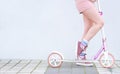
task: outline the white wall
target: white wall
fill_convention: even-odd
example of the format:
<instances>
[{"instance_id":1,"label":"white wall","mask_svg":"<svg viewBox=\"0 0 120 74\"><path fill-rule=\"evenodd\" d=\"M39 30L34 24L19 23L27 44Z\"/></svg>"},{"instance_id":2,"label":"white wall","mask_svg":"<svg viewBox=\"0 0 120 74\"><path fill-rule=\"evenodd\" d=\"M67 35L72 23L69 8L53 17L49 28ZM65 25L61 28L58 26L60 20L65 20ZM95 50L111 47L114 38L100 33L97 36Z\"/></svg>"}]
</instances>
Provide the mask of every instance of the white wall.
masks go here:
<instances>
[{"instance_id":1,"label":"white wall","mask_svg":"<svg viewBox=\"0 0 120 74\"><path fill-rule=\"evenodd\" d=\"M48 54L53 50L61 52L64 56L65 58L70 59L74 59L75 57L74 52L75 54L76 44L77 42L80 38L82 34L83 26L82 15L79 15L79 14L75 6L75 4L74 0L24 0L0 0L0 58L3 59L11 58L11 59L15 58L26 59L47 59ZM119 31L120 31L119 26L120 28L119 15L120 11L119 9L120 1L118 0L114 1L112 0L101 0L101 6L104 13L105 26L105 30L107 38L109 52L110 50L118 60L120 57L117 55L120 54L119 49L120 34ZM88 54L91 58L101 46L101 33L98 33L91 41L88 50Z\"/></svg>"}]
</instances>

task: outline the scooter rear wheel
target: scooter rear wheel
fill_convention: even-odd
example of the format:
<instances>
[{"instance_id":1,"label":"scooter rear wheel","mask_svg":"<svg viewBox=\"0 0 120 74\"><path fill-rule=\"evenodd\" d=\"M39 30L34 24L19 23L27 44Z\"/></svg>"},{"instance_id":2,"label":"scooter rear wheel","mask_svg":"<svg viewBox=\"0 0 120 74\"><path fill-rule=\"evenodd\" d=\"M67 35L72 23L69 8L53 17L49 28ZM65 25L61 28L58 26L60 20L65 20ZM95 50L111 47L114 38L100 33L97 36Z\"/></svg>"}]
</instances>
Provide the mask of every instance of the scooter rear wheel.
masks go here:
<instances>
[{"instance_id":1,"label":"scooter rear wheel","mask_svg":"<svg viewBox=\"0 0 120 74\"><path fill-rule=\"evenodd\" d=\"M63 58L61 54L56 52L51 52L53 53L49 54L48 59L48 65L53 68L57 68L61 66L63 62L63 60L62 62Z\"/></svg>"}]
</instances>

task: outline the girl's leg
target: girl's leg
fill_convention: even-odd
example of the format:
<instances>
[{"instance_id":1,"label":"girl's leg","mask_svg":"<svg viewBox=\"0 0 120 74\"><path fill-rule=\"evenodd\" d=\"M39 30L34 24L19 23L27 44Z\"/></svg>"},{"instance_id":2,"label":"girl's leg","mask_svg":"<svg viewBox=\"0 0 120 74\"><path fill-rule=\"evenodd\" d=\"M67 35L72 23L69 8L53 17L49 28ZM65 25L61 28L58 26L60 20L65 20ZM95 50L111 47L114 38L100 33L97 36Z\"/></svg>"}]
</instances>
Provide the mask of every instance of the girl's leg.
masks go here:
<instances>
[{"instance_id":1,"label":"girl's leg","mask_svg":"<svg viewBox=\"0 0 120 74\"><path fill-rule=\"evenodd\" d=\"M88 26L88 24L87 24L87 26L85 27L86 30L84 30L83 39L81 42L78 42L78 48L77 48L77 57L79 57L79 56L83 51L86 50L86 47L87 47L88 41L90 41L102 27L103 26L103 21L101 17L95 7L92 7L83 12L83 14L86 17L86 19L89 19L89 24L90 24L90 21L94 23L91 26L90 25ZM85 21L85 23L88 23L88 20ZM87 22L86 21L87 21Z\"/></svg>"},{"instance_id":2,"label":"girl's leg","mask_svg":"<svg viewBox=\"0 0 120 74\"><path fill-rule=\"evenodd\" d=\"M82 34L82 39L80 40L83 40L89 30L93 24L93 22L85 16L83 15L84 27L83 36Z\"/></svg>"},{"instance_id":3,"label":"girl's leg","mask_svg":"<svg viewBox=\"0 0 120 74\"><path fill-rule=\"evenodd\" d=\"M85 16L83 15L84 26L84 30L82 36L82 40L81 38L79 42L78 40L78 42L77 55L78 59L79 58L79 54L80 55L82 51L81 46L81 44L85 46L87 46L82 43L84 43L83 40L86 35L91 27L92 27L93 22Z\"/></svg>"},{"instance_id":4,"label":"girl's leg","mask_svg":"<svg viewBox=\"0 0 120 74\"><path fill-rule=\"evenodd\" d=\"M78 42L78 48L77 51L78 49L77 54L78 60L80 58L84 60L85 58L86 60L86 56L85 55L87 54L82 54L82 52L86 49L87 45L87 42L91 40L102 27L104 23L103 22L103 21L96 8L94 7L92 7L88 9L83 12L83 15L87 18L85 19L84 17L85 21L84 19L85 24L85 28L83 29L85 29L83 35L83 36L82 40L83 38L82 42ZM83 64L79 63L78 65L83 65L90 66L94 65L88 62L83 63L85 64L81 63ZM88 25L88 22L90 24L90 22L94 22L91 24L93 25ZM87 20L88 18L89 20L90 21ZM87 22L87 26L86 24Z\"/></svg>"},{"instance_id":5,"label":"girl's leg","mask_svg":"<svg viewBox=\"0 0 120 74\"><path fill-rule=\"evenodd\" d=\"M88 40L86 41L90 41L102 27L104 24L103 20L99 14L97 9L94 7L92 7L83 12L83 15L89 19L90 19L90 21L94 23L89 29L87 33L86 34L83 39Z\"/></svg>"}]
</instances>

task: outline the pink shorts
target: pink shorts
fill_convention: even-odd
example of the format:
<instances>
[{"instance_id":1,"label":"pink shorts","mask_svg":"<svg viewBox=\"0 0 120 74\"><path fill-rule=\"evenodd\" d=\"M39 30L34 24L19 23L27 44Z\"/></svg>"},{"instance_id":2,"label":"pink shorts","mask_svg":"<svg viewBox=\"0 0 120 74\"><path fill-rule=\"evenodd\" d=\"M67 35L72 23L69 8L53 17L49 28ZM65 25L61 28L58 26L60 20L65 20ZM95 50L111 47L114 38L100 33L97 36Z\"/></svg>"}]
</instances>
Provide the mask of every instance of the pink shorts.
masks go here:
<instances>
[{"instance_id":1,"label":"pink shorts","mask_svg":"<svg viewBox=\"0 0 120 74\"><path fill-rule=\"evenodd\" d=\"M94 6L93 3L88 0L76 0L76 6L79 12L81 13L88 9L89 9L89 8Z\"/></svg>"}]
</instances>

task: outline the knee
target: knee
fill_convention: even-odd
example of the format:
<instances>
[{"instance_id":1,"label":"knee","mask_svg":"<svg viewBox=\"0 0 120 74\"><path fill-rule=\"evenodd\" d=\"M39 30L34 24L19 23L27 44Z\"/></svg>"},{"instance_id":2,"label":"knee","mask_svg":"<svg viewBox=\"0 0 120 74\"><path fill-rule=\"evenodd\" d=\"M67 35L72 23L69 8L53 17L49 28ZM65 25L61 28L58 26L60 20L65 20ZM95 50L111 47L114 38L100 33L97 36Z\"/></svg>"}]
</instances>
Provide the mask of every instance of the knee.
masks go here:
<instances>
[{"instance_id":1,"label":"knee","mask_svg":"<svg viewBox=\"0 0 120 74\"><path fill-rule=\"evenodd\" d=\"M104 22L105 21L101 20L96 23L99 29L100 29L104 26Z\"/></svg>"}]
</instances>

